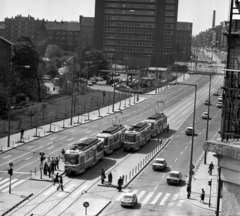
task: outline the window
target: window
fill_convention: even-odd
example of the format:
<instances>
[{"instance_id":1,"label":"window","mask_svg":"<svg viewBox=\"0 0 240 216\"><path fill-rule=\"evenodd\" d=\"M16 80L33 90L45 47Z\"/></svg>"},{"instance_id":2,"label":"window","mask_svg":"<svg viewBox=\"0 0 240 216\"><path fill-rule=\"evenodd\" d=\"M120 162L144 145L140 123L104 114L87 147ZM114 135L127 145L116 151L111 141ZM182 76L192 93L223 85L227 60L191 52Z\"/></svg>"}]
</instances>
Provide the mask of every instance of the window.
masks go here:
<instances>
[{"instance_id":1,"label":"window","mask_svg":"<svg viewBox=\"0 0 240 216\"><path fill-rule=\"evenodd\" d=\"M166 3L175 4L175 0L166 0Z\"/></svg>"},{"instance_id":2,"label":"window","mask_svg":"<svg viewBox=\"0 0 240 216\"><path fill-rule=\"evenodd\" d=\"M175 10L175 5L166 5L166 10Z\"/></svg>"},{"instance_id":3,"label":"window","mask_svg":"<svg viewBox=\"0 0 240 216\"><path fill-rule=\"evenodd\" d=\"M171 17L175 16L175 12L170 11L166 11L165 14L165 16L173 16Z\"/></svg>"}]
</instances>

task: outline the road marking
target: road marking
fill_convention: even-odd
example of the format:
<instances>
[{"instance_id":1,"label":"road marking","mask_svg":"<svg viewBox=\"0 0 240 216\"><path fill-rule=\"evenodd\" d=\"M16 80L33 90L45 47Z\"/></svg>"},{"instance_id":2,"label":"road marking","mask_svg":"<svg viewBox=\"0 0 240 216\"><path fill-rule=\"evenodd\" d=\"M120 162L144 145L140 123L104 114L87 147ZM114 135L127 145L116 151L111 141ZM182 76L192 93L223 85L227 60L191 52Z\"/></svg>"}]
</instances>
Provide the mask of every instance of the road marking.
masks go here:
<instances>
[{"instance_id":1,"label":"road marking","mask_svg":"<svg viewBox=\"0 0 240 216\"><path fill-rule=\"evenodd\" d=\"M108 122L104 122L101 124L106 124Z\"/></svg>"},{"instance_id":2,"label":"road marking","mask_svg":"<svg viewBox=\"0 0 240 216\"><path fill-rule=\"evenodd\" d=\"M75 133L72 134L74 135L80 133L80 131L79 131Z\"/></svg>"},{"instance_id":3,"label":"road marking","mask_svg":"<svg viewBox=\"0 0 240 216\"><path fill-rule=\"evenodd\" d=\"M162 179L165 175L165 172L162 177Z\"/></svg>"},{"instance_id":4,"label":"road marking","mask_svg":"<svg viewBox=\"0 0 240 216\"><path fill-rule=\"evenodd\" d=\"M57 137L54 137L50 138L50 140L52 140L56 138Z\"/></svg>"},{"instance_id":5,"label":"road marking","mask_svg":"<svg viewBox=\"0 0 240 216\"><path fill-rule=\"evenodd\" d=\"M160 191L154 198L150 204L154 204L152 205L156 204L157 200L161 197L162 193Z\"/></svg>"},{"instance_id":6,"label":"road marking","mask_svg":"<svg viewBox=\"0 0 240 216\"><path fill-rule=\"evenodd\" d=\"M34 156L31 156L27 158L24 160L28 160Z\"/></svg>"},{"instance_id":7,"label":"road marking","mask_svg":"<svg viewBox=\"0 0 240 216\"><path fill-rule=\"evenodd\" d=\"M182 205L184 201L185 200L179 200L178 204L176 205L178 206L182 206Z\"/></svg>"},{"instance_id":8,"label":"road marking","mask_svg":"<svg viewBox=\"0 0 240 216\"><path fill-rule=\"evenodd\" d=\"M71 139L67 139L67 141L70 141L75 138L69 138Z\"/></svg>"},{"instance_id":9,"label":"road marking","mask_svg":"<svg viewBox=\"0 0 240 216\"><path fill-rule=\"evenodd\" d=\"M35 145L28 147L29 149L35 147Z\"/></svg>"},{"instance_id":10,"label":"road marking","mask_svg":"<svg viewBox=\"0 0 240 216\"><path fill-rule=\"evenodd\" d=\"M9 182L6 183L0 187L0 191L1 190L6 187L9 186ZM11 185L12 184L19 179L12 179L11 181ZM8 180L10 179L5 179Z\"/></svg>"},{"instance_id":11,"label":"road marking","mask_svg":"<svg viewBox=\"0 0 240 216\"><path fill-rule=\"evenodd\" d=\"M138 198L138 200L140 200L146 192L147 191L141 191L139 195L137 196Z\"/></svg>"},{"instance_id":12,"label":"road marking","mask_svg":"<svg viewBox=\"0 0 240 216\"><path fill-rule=\"evenodd\" d=\"M18 185L26 181L27 180L23 179L13 184L11 184L11 188L13 189L14 188ZM2 192L6 192L10 189L9 188L5 188L7 189L2 190Z\"/></svg>"},{"instance_id":13,"label":"road marking","mask_svg":"<svg viewBox=\"0 0 240 216\"><path fill-rule=\"evenodd\" d=\"M183 154L183 150L180 154L181 156Z\"/></svg>"},{"instance_id":14,"label":"road marking","mask_svg":"<svg viewBox=\"0 0 240 216\"><path fill-rule=\"evenodd\" d=\"M75 142L73 142L67 145L68 146L73 145Z\"/></svg>"},{"instance_id":15,"label":"road marking","mask_svg":"<svg viewBox=\"0 0 240 216\"><path fill-rule=\"evenodd\" d=\"M151 197L153 196L154 192L150 192L146 197L141 203L142 206L146 204Z\"/></svg>"},{"instance_id":16,"label":"road marking","mask_svg":"<svg viewBox=\"0 0 240 216\"><path fill-rule=\"evenodd\" d=\"M76 197L84 191L88 186L89 185L84 185L84 186L78 189L79 190L75 192L77 193L72 194L71 198L72 196L73 198Z\"/></svg>"},{"instance_id":17,"label":"road marking","mask_svg":"<svg viewBox=\"0 0 240 216\"><path fill-rule=\"evenodd\" d=\"M56 190L56 187L53 187L51 188L44 193L42 194L45 195L46 195L46 196L50 194L52 192Z\"/></svg>"},{"instance_id":18,"label":"road marking","mask_svg":"<svg viewBox=\"0 0 240 216\"><path fill-rule=\"evenodd\" d=\"M174 202L178 197L178 194L174 194L172 199L170 203L169 202L168 206L172 206Z\"/></svg>"},{"instance_id":19,"label":"road marking","mask_svg":"<svg viewBox=\"0 0 240 216\"><path fill-rule=\"evenodd\" d=\"M176 135L177 138L179 135Z\"/></svg>"},{"instance_id":20,"label":"road marking","mask_svg":"<svg viewBox=\"0 0 240 216\"><path fill-rule=\"evenodd\" d=\"M2 158L5 159L9 157L11 157L11 155L9 155L5 157Z\"/></svg>"},{"instance_id":21,"label":"road marking","mask_svg":"<svg viewBox=\"0 0 240 216\"><path fill-rule=\"evenodd\" d=\"M187 149L189 147L187 146L184 148Z\"/></svg>"},{"instance_id":22,"label":"road marking","mask_svg":"<svg viewBox=\"0 0 240 216\"><path fill-rule=\"evenodd\" d=\"M86 133L90 133L92 130L88 131L84 132Z\"/></svg>"},{"instance_id":23,"label":"road marking","mask_svg":"<svg viewBox=\"0 0 240 216\"><path fill-rule=\"evenodd\" d=\"M65 136L59 139L60 140L61 140L67 137L68 136Z\"/></svg>"},{"instance_id":24,"label":"road marking","mask_svg":"<svg viewBox=\"0 0 240 216\"><path fill-rule=\"evenodd\" d=\"M51 142L46 145L54 144L53 143L55 142Z\"/></svg>"},{"instance_id":25,"label":"road marking","mask_svg":"<svg viewBox=\"0 0 240 216\"><path fill-rule=\"evenodd\" d=\"M166 193L166 194L162 200L159 204L160 205L164 205L166 201L170 195L170 193Z\"/></svg>"},{"instance_id":26,"label":"road marking","mask_svg":"<svg viewBox=\"0 0 240 216\"><path fill-rule=\"evenodd\" d=\"M96 125L94 126L91 127L94 128L98 126L99 125Z\"/></svg>"},{"instance_id":27,"label":"road marking","mask_svg":"<svg viewBox=\"0 0 240 216\"><path fill-rule=\"evenodd\" d=\"M201 133L200 131L199 136Z\"/></svg>"},{"instance_id":28,"label":"road marking","mask_svg":"<svg viewBox=\"0 0 240 216\"><path fill-rule=\"evenodd\" d=\"M54 148L54 146L50 146L52 147L46 148L49 150L53 148Z\"/></svg>"},{"instance_id":29,"label":"road marking","mask_svg":"<svg viewBox=\"0 0 240 216\"><path fill-rule=\"evenodd\" d=\"M62 196L66 195L66 191L67 193L71 191L71 189L75 187L75 184L72 184L68 185L65 189L64 187L64 192L61 192L57 194L58 197L62 197Z\"/></svg>"},{"instance_id":30,"label":"road marking","mask_svg":"<svg viewBox=\"0 0 240 216\"><path fill-rule=\"evenodd\" d=\"M157 184L154 189L155 191L157 189L158 185L159 184Z\"/></svg>"},{"instance_id":31,"label":"road marking","mask_svg":"<svg viewBox=\"0 0 240 216\"><path fill-rule=\"evenodd\" d=\"M74 132L76 129L72 130L68 132Z\"/></svg>"},{"instance_id":32,"label":"road marking","mask_svg":"<svg viewBox=\"0 0 240 216\"><path fill-rule=\"evenodd\" d=\"M0 184L2 184L7 181L9 181L9 179L5 179L2 181L0 181Z\"/></svg>"},{"instance_id":33,"label":"road marking","mask_svg":"<svg viewBox=\"0 0 240 216\"><path fill-rule=\"evenodd\" d=\"M116 199L116 201L121 201L121 200L124 195L125 192L126 194L129 190L130 189L125 189L123 194L122 192Z\"/></svg>"},{"instance_id":34,"label":"road marking","mask_svg":"<svg viewBox=\"0 0 240 216\"><path fill-rule=\"evenodd\" d=\"M173 161L175 162L179 159L177 158Z\"/></svg>"}]
</instances>

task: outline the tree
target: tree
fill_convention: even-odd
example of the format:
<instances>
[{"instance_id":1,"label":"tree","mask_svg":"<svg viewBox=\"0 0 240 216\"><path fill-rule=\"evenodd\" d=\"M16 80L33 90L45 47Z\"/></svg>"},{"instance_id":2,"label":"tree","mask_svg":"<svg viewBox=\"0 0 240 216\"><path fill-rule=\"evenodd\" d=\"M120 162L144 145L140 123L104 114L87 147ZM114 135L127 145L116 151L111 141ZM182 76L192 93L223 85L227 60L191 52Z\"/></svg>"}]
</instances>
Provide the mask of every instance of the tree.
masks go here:
<instances>
[{"instance_id":1,"label":"tree","mask_svg":"<svg viewBox=\"0 0 240 216\"><path fill-rule=\"evenodd\" d=\"M49 44L48 40L46 39L44 40L43 40L39 42L38 41L37 48L37 49L39 56L43 57L45 54L45 50L46 52L47 47Z\"/></svg>"},{"instance_id":2,"label":"tree","mask_svg":"<svg viewBox=\"0 0 240 216\"><path fill-rule=\"evenodd\" d=\"M61 58L63 54L61 49L60 47L56 45L51 45L51 44L47 46L45 53L45 57L46 57L52 60L53 59L57 58Z\"/></svg>"}]
</instances>

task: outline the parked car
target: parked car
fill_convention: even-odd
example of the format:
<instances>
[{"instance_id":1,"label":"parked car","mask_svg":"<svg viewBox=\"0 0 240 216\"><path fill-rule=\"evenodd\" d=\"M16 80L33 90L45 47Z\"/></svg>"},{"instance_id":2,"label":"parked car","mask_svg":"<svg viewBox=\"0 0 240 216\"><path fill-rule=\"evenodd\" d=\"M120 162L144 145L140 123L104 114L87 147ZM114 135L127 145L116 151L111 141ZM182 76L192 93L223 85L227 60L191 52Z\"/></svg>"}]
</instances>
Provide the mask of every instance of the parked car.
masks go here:
<instances>
[{"instance_id":1,"label":"parked car","mask_svg":"<svg viewBox=\"0 0 240 216\"><path fill-rule=\"evenodd\" d=\"M214 90L213 93L214 96L219 96L219 94L217 90Z\"/></svg>"},{"instance_id":2,"label":"parked car","mask_svg":"<svg viewBox=\"0 0 240 216\"><path fill-rule=\"evenodd\" d=\"M211 105L211 100L210 102L207 98L204 103L204 105Z\"/></svg>"},{"instance_id":3,"label":"parked car","mask_svg":"<svg viewBox=\"0 0 240 216\"><path fill-rule=\"evenodd\" d=\"M137 197L135 193L126 193L121 200L121 206L123 207L127 206L134 207L136 206L138 201L137 202Z\"/></svg>"},{"instance_id":4,"label":"parked car","mask_svg":"<svg viewBox=\"0 0 240 216\"><path fill-rule=\"evenodd\" d=\"M91 84L96 84L97 82L98 81L94 78L90 78L89 80L93 83Z\"/></svg>"},{"instance_id":5,"label":"parked car","mask_svg":"<svg viewBox=\"0 0 240 216\"><path fill-rule=\"evenodd\" d=\"M101 77L96 77L94 78L98 81L103 81L105 80Z\"/></svg>"},{"instance_id":6,"label":"parked car","mask_svg":"<svg viewBox=\"0 0 240 216\"><path fill-rule=\"evenodd\" d=\"M179 185L181 183L182 179L182 175L180 171L170 171L168 176L167 179L167 183L170 184L175 184Z\"/></svg>"},{"instance_id":7,"label":"parked car","mask_svg":"<svg viewBox=\"0 0 240 216\"><path fill-rule=\"evenodd\" d=\"M192 135L193 134L194 136L195 132L194 130L193 132L193 127L187 127L186 129L186 133L185 131L186 135Z\"/></svg>"},{"instance_id":8,"label":"parked car","mask_svg":"<svg viewBox=\"0 0 240 216\"><path fill-rule=\"evenodd\" d=\"M203 118L201 119L208 119L209 115L208 116L208 112L204 112L201 117Z\"/></svg>"},{"instance_id":9,"label":"parked car","mask_svg":"<svg viewBox=\"0 0 240 216\"><path fill-rule=\"evenodd\" d=\"M93 83L90 81L88 81L88 86L93 86Z\"/></svg>"},{"instance_id":10,"label":"parked car","mask_svg":"<svg viewBox=\"0 0 240 216\"><path fill-rule=\"evenodd\" d=\"M218 102L216 106L218 108L222 108L222 102Z\"/></svg>"},{"instance_id":11,"label":"parked car","mask_svg":"<svg viewBox=\"0 0 240 216\"><path fill-rule=\"evenodd\" d=\"M164 170L167 166L167 164L166 159L162 158L156 158L153 163L152 166L152 168L154 171L159 170Z\"/></svg>"}]
</instances>

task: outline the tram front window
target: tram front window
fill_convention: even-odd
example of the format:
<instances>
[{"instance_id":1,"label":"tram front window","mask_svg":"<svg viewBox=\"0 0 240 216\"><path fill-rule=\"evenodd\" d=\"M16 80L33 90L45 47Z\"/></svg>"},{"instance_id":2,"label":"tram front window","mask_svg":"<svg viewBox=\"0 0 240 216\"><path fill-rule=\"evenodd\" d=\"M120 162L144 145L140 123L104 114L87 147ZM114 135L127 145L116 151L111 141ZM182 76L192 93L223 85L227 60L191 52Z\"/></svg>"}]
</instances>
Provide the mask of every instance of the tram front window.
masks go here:
<instances>
[{"instance_id":1,"label":"tram front window","mask_svg":"<svg viewBox=\"0 0 240 216\"><path fill-rule=\"evenodd\" d=\"M79 159L78 155L65 154L65 164L69 164L74 165L79 164Z\"/></svg>"},{"instance_id":2,"label":"tram front window","mask_svg":"<svg viewBox=\"0 0 240 216\"><path fill-rule=\"evenodd\" d=\"M125 141L128 142L136 142L136 135L125 134Z\"/></svg>"}]
</instances>

